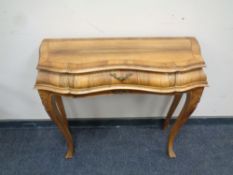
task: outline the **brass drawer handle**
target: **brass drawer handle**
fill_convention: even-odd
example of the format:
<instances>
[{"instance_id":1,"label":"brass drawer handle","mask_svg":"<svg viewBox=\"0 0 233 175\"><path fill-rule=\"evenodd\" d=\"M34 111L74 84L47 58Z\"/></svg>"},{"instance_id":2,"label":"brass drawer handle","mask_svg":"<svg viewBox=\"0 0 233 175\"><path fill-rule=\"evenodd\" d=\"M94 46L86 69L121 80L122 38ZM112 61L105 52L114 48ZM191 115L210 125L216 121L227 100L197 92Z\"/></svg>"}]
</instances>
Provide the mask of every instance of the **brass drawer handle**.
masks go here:
<instances>
[{"instance_id":1,"label":"brass drawer handle","mask_svg":"<svg viewBox=\"0 0 233 175\"><path fill-rule=\"evenodd\" d=\"M111 76L120 81L124 81L125 80L134 74L131 73L128 73L124 75L119 76L115 73L110 73L110 77Z\"/></svg>"}]
</instances>

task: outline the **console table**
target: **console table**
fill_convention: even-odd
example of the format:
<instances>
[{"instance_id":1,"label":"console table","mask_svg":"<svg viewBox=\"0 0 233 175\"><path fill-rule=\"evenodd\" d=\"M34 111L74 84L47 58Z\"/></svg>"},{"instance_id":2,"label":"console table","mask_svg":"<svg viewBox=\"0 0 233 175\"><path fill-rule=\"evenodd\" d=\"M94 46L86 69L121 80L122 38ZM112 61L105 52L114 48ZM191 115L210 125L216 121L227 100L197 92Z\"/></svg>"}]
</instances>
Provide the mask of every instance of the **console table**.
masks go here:
<instances>
[{"instance_id":1,"label":"console table","mask_svg":"<svg viewBox=\"0 0 233 175\"><path fill-rule=\"evenodd\" d=\"M201 55L199 45L196 39L192 37L168 37L164 38L109 38L87 39L44 39L40 48L40 56L37 68L38 74L35 86L38 91L45 109L52 120L54 121L66 140L68 149L65 158L71 158L74 154L74 147L72 137L69 129L66 115L61 96L71 96L80 97L88 95L94 95L102 93L111 93L116 91L125 92L138 92L174 95L174 98L163 124L164 130L168 125L170 120L183 94L186 93L186 101L176 121L172 127L169 135L167 148L169 157L174 158L176 155L173 149L174 140L180 129L195 109L201 97L203 90L207 85L207 79L203 69L205 64Z\"/></svg>"}]
</instances>

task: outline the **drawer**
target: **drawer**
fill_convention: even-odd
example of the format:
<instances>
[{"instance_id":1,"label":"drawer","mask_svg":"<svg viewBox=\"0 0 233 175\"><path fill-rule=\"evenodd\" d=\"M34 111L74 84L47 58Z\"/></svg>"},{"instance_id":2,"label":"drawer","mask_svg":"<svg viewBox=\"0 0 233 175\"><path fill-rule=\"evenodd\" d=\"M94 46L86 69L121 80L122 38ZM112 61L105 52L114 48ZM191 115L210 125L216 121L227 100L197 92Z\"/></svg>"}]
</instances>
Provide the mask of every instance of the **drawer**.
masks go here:
<instances>
[{"instance_id":1,"label":"drawer","mask_svg":"<svg viewBox=\"0 0 233 175\"><path fill-rule=\"evenodd\" d=\"M122 89L137 90L149 91L154 92L171 93L177 91L185 90L188 88L193 88L196 86L200 86L206 85L206 78L204 73L201 69L197 69L192 71L186 72L175 72L171 73L153 72L148 71L128 70L114 70L85 73L80 74L58 73L46 71L39 71L36 83L36 88L39 89L48 90L66 94L82 94L102 91Z\"/></svg>"}]
</instances>

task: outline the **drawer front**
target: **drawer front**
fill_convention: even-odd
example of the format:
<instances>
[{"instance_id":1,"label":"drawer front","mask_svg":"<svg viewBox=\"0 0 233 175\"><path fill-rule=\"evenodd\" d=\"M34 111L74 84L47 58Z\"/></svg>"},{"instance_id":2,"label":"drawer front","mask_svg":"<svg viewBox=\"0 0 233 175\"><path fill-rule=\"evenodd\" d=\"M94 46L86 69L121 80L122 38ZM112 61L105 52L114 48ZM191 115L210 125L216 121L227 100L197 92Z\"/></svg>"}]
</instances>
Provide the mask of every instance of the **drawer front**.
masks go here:
<instances>
[{"instance_id":1,"label":"drawer front","mask_svg":"<svg viewBox=\"0 0 233 175\"><path fill-rule=\"evenodd\" d=\"M163 88L167 87L174 86L174 74L169 74L171 75L160 73L155 73L136 71L109 71L107 72L102 72L94 74L84 75L79 76L75 77L75 82L77 82L76 87L80 88L84 88L88 87L88 88L100 86L109 86L113 85L124 86L140 86L149 86L157 88Z\"/></svg>"},{"instance_id":2,"label":"drawer front","mask_svg":"<svg viewBox=\"0 0 233 175\"><path fill-rule=\"evenodd\" d=\"M143 71L121 70L104 71L100 72L96 72L81 74L72 74L56 73L44 71L40 71L37 78L36 87L40 89L48 90L63 93L77 94L88 93L98 91L103 91L117 89L147 90L148 91L169 93L172 92L184 90L186 88L191 88L195 86L204 86L207 84L205 75L203 71L200 69L192 71L181 73L164 73Z\"/></svg>"}]
</instances>

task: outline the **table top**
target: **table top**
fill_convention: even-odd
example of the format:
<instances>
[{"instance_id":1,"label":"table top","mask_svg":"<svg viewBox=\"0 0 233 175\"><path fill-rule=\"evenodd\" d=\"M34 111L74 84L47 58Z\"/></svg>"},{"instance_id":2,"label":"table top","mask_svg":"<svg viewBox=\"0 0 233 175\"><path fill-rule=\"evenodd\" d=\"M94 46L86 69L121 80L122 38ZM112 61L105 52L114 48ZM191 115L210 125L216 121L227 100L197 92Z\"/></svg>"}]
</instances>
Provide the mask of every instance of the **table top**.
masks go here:
<instances>
[{"instance_id":1,"label":"table top","mask_svg":"<svg viewBox=\"0 0 233 175\"><path fill-rule=\"evenodd\" d=\"M204 67L205 65L204 61L200 54L200 48L196 39L191 37L169 37L165 38L110 38L88 39L44 39L40 48L40 58L39 60L38 69L55 72L72 73L84 73L98 71L119 69L134 70L142 70L156 72L175 72L186 71Z\"/></svg>"}]
</instances>

